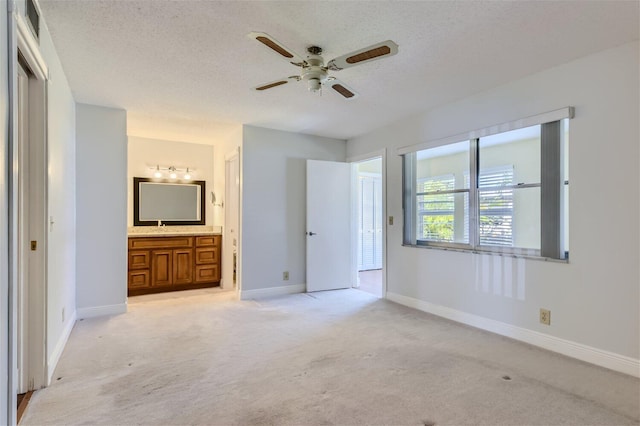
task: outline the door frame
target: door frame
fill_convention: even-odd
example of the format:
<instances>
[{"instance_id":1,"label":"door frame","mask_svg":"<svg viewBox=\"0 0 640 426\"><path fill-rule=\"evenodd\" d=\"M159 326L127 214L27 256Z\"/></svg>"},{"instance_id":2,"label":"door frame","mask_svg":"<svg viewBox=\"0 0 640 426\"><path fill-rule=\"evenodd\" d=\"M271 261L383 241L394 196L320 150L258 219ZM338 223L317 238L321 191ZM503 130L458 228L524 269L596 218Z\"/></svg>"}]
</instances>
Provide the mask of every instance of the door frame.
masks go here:
<instances>
[{"instance_id":1,"label":"door frame","mask_svg":"<svg viewBox=\"0 0 640 426\"><path fill-rule=\"evenodd\" d=\"M387 228L388 224L387 209L387 182L386 175L387 171L386 160L387 149L383 149L347 158L347 162L352 165L352 209L351 220L352 224L351 245L352 283L358 284L358 264L357 260L358 236L358 224L359 220L357 206L358 191L357 186L357 173L355 167L357 163L363 162L380 158L382 163L381 166L382 171L381 175L382 195L381 205L383 222L382 231L382 285L381 298L387 298Z\"/></svg>"},{"instance_id":2,"label":"door frame","mask_svg":"<svg viewBox=\"0 0 640 426\"><path fill-rule=\"evenodd\" d=\"M36 185L35 190L30 192L30 220L31 234L28 239L37 239L38 248L29 261L29 274L42 281L42 286L30 286L28 300L29 308L28 337L30 374L33 378L32 388L37 389L48 385L48 377L46 353L47 259L48 167L47 130L47 89L49 70L40 52L38 44L19 9L15 7L15 2L8 2L8 63L9 97L8 198L9 227L8 240L8 337L6 424L16 424L16 396L18 391L17 350L22 343L18 328L18 296L19 274L18 255L21 249L19 245L18 198L20 181L18 123L18 97L17 82L19 53L32 75L29 79L29 121L30 171L29 180Z\"/></svg>"}]
</instances>

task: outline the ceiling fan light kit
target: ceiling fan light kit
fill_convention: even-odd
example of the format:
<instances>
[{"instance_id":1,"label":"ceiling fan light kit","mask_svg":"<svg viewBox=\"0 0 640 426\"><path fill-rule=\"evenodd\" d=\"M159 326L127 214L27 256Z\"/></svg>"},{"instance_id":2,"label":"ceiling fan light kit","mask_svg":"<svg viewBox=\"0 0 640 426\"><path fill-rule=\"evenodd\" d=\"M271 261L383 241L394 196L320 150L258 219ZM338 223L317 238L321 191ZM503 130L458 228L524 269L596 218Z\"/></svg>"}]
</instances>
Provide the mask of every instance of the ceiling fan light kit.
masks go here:
<instances>
[{"instance_id":1,"label":"ceiling fan light kit","mask_svg":"<svg viewBox=\"0 0 640 426\"><path fill-rule=\"evenodd\" d=\"M399 46L390 39L330 60L326 65L322 56L322 48L315 46L307 47L308 55L305 59L283 45L272 37L265 33L251 32L248 36L255 39L275 52L293 65L301 68L300 75L281 79L254 87L255 91L262 91L286 84L293 81L305 81L310 92L321 92L323 86L329 87L345 99L350 100L355 98L359 95L344 83L334 77L329 75L329 71L340 71L340 70L397 54Z\"/></svg>"}]
</instances>

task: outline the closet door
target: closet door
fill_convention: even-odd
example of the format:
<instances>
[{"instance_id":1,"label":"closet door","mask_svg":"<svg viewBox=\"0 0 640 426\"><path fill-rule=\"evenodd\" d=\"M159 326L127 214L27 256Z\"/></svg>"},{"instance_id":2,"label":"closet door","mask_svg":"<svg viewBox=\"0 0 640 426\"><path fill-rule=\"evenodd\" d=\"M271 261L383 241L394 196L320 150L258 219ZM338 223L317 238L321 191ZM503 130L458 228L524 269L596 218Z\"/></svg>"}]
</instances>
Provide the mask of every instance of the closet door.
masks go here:
<instances>
[{"instance_id":1,"label":"closet door","mask_svg":"<svg viewBox=\"0 0 640 426\"><path fill-rule=\"evenodd\" d=\"M374 238L374 269L382 269L382 249L383 245L382 240L382 228L383 224L382 209L382 181L380 177L374 178L374 186L373 190L374 194L374 204L373 208L374 220L374 231L375 229Z\"/></svg>"},{"instance_id":2,"label":"closet door","mask_svg":"<svg viewBox=\"0 0 640 426\"><path fill-rule=\"evenodd\" d=\"M380 177L372 176L360 176L359 177L359 235L358 270L365 270L380 269L382 266L382 246L381 242L382 232L381 202L382 196L382 187Z\"/></svg>"}]
</instances>

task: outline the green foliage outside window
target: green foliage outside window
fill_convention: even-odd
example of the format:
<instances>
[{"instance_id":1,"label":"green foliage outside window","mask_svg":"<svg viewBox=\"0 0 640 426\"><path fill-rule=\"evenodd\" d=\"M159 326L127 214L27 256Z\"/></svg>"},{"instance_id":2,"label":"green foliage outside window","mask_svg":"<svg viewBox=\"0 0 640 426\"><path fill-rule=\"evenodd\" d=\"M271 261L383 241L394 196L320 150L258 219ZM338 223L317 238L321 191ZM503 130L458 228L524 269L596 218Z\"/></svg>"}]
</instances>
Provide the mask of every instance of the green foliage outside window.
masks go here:
<instances>
[{"instance_id":1,"label":"green foliage outside window","mask_svg":"<svg viewBox=\"0 0 640 426\"><path fill-rule=\"evenodd\" d=\"M454 240L454 215L442 215L440 216L423 216L423 237L426 239L436 241L450 242Z\"/></svg>"},{"instance_id":2,"label":"green foliage outside window","mask_svg":"<svg viewBox=\"0 0 640 426\"><path fill-rule=\"evenodd\" d=\"M429 195L423 195L418 197L418 211L420 215L422 223L422 234L421 239L425 239L435 241L450 242L454 241L454 194L431 194ZM429 192L448 191L454 189L454 176L445 176L426 180L420 183L419 191L424 192Z\"/></svg>"}]
</instances>

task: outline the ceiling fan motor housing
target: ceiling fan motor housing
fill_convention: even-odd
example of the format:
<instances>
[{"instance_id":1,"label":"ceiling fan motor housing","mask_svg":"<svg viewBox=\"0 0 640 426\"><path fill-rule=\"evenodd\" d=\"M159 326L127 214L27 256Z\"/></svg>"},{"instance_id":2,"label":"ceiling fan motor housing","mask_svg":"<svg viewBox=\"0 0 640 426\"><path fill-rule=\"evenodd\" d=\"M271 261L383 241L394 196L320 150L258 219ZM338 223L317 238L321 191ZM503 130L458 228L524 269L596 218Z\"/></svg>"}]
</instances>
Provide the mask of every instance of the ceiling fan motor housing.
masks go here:
<instances>
[{"instance_id":1,"label":"ceiling fan motor housing","mask_svg":"<svg viewBox=\"0 0 640 426\"><path fill-rule=\"evenodd\" d=\"M303 67L301 77L301 79L308 82L308 87L310 91L315 92L320 90L322 84L327 80L328 76L327 70L324 67L324 59L319 55L311 54L307 56L306 61L308 65Z\"/></svg>"}]
</instances>

